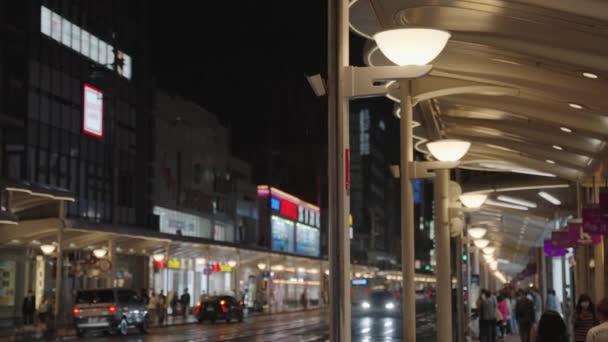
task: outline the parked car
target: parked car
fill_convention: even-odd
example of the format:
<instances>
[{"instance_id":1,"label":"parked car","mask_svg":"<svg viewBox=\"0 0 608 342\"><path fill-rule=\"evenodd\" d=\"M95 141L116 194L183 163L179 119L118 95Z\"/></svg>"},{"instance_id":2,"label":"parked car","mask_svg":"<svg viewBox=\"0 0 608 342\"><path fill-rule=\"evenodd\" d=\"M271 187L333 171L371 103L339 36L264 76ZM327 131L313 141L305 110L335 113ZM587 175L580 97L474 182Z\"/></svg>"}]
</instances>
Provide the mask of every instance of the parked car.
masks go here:
<instances>
[{"instance_id":1,"label":"parked car","mask_svg":"<svg viewBox=\"0 0 608 342\"><path fill-rule=\"evenodd\" d=\"M217 320L225 320L229 323L233 318L239 322L242 322L244 317L244 306L242 301L237 301L233 296L213 296L211 297L207 297L201 300L200 304L195 307L195 314L199 322L207 320L214 324Z\"/></svg>"},{"instance_id":2,"label":"parked car","mask_svg":"<svg viewBox=\"0 0 608 342\"><path fill-rule=\"evenodd\" d=\"M149 326L148 312L142 298L134 290L119 288L111 288L107 289L85 290L78 291L75 298L75 304L72 310L75 328L78 336L82 336L88 331L92 330L108 332L118 332L119 334L126 335L129 327L138 327L141 333L147 333Z\"/></svg>"}]
</instances>

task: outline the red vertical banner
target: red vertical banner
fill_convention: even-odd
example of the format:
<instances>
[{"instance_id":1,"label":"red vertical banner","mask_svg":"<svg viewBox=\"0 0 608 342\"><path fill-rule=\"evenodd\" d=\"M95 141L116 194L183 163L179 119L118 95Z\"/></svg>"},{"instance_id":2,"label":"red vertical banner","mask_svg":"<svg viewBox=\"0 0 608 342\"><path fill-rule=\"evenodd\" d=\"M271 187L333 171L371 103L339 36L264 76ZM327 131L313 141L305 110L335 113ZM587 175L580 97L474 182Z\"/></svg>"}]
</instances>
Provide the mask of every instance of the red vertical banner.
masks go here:
<instances>
[{"instance_id":1,"label":"red vertical banner","mask_svg":"<svg viewBox=\"0 0 608 342\"><path fill-rule=\"evenodd\" d=\"M345 151L344 159L345 165L345 186L346 194L349 195L350 191L350 158L349 151L348 147Z\"/></svg>"}]
</instances>

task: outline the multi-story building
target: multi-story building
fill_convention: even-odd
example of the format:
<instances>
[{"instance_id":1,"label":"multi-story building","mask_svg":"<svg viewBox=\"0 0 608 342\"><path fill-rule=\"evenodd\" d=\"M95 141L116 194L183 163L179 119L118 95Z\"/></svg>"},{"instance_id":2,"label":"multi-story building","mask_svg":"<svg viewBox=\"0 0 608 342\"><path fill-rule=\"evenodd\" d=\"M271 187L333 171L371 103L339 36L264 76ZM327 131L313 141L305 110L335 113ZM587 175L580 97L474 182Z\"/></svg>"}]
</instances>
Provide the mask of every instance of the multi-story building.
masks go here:
<instances>
[{"instance_id":1,"label":"multi-story building","mask_svg":"<svg viewBox=\"0 0 608 342\"><path fill-rule=\"evenodd\" d=\"M393 199L395 194L389 194L390 191L398 191L388 186L391 182L390 165L387 159L387 126L383 112L368 101L356 101L351 104L350 134L351 210L353 221L353 254L355 261L364 262L375 262L388 259L394 260L396 256L389 254L389 246L391 238L387 208L387 199Z\"/></svg>"},{"instance_id":2,"label":"multi-story building","mask_svg":"<svg viewBox=\"0 0 608 342\"><path fill-rule=\"evenodd\" d=\"M10 218L0 220L0 228L3 239L0 255L3 276L0 304L0 326L20 311L10 309L17 307L27 288L35 290L38 302L53 291L53 286L62 283L57 275L65 277L63 284L71 284L77 287L98 285L98 278L86 280L77 258L77 249L95 248L94 234L78 237L66 230L102 225L111 229L128 226L150 227L151 218L151 199L150 168L152 156L150 147L153 87L148 70L147 34L141 34L148 29L147 1L108 1L44 0L40 1L8 1L0 3L0 171L2 196L6 198L1 215ZM59 249L58 258L65 257L71 268L55 272L54 264L40 255L41 245L50 254ZM145 273L130 274L130 279L142 280ZM64 290L64 300L69 300L70 293Z\"/></svg>"}]
</instances>

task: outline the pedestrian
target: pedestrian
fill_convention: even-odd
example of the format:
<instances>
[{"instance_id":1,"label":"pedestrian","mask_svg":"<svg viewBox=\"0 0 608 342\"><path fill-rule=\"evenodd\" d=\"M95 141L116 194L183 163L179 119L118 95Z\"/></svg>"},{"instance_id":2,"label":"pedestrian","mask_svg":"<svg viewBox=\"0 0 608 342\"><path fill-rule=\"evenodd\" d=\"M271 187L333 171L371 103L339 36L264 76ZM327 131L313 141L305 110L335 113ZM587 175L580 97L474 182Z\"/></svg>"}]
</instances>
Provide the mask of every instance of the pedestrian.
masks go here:
<instances>
[{"instance_id":1,"label":"pedestrian","mask_svg":"<svg viewBox=\"0 0 608 342\"><path fill-rule=\"evenodd\" d=\"M306 290L304 290L301 295L300 299L300 303L303 307L305 309L307 308L308 302L306 292Z\"/></svg>"},{"instance_id":2,"label":"pedestrian","mask_svg":"<svg viewBox=\"0 0 608 342\"><path fill-rule=\"evenodd\" d=\"M141 291L141 295L140 293L141 299L143 304L147 306L149 302L150 298L149 299L148 293L145 288L142 288Z\"/></svg>"},{"instance_id":3,"label":"pedestrian","mask_svg":"<svg viewBox=\"0 0 608 342\"><path fill-rule=\"evenodd\" d=\"M559 299L557 298L555 290L551 289L550 288L547 292L546 309L548 311L554 311L561 314L561 306L559 302Z\"/></svg>"},{"instance_id":4,"label":"pedestrian","mask_svg":"<svg viewBox=\"0 0 608 342\"><path fill-rule=\"evenodd\" d=\"M501 296L498 297L498 310L501 316L499 321L498 319L497 322L500 334L500 338L502 339L504 338L506 334L508 321L509 319L509 315L510 315L508 306L507 301L505 297L501 295Z\"/></svg>"},{"instance_id":5,"label":"pedestrian","mask_svg":"<svg viewBox=\"0 0 608 342\"><path fill-rule=\"evenodd\" d=\"M538 326L536 333L536 342L568 342L569 340L567 331L566 326L564 321L558 312L554 311L545 311L542 315L540 320Z\"/></svg>"},{"instance_id":6,"label":"pedestrian","mask_svg":"<svg viewBox=\"0 0 608 342\"><path fill-rule=\"evenodd\" d=\"M154 291L152 289L149 299L147 306L146 305L148 312L148 317L159 320L158 319L157 308L157 297Z\"/></svg>"},{"instance_id":7,"label":"pedestrian","mask_svg":"<svg viewBox=\"0 0 608 342\"><path fill-rule=\"evenodd\" d=\"M176 315L177 313L177 307L178 301L176 292L172 291L170 292L168 292L167 304L168 302L171 309L172 310L168 313L171 315Z\"/></svg>"},{"instance_id":8,"label":"pedestrian","mask_svg":"<svg viewBox=\"0 0 608 342\"><path fill-rule=\"evenodd\" d=\"M184 320L186 318L189 312L190 300L191 300L190 295L187 288L186 289L185 287L184 292L180 298L180 301L182 308Z\"/></svg>"},{"instance_id":9,"label":"pedestrian","mask_svg":"<svg viewBox=\"0 0 608 342\"><path fill-rule=\"evenodd\" d=\"M160 292L157 299L157 308L158 324L162 326L164 323L166 315L167 309L166 304L167 306L167 302L166 297L164 294L164 290L160 290Z\"/></svg>"},{"instance_id":10,"label":"pedestrian","mask_svg":"<svg viewBox=\"0 0 608 342\"><path fill-rule=\"evenodd\" d=\"M581 294L578 301L574 318L574 332L575 342L585 342L587 334L591 328L595 326L597 322L594 305L589 295L585 294Z\"/></svg>"},{"instance_id":11,"label":"pedestrian","mask_svg":"<svg viewBox=\"0 0 608 342\"><path fill-rule=\"evenodd\" d=\"M534 318L535 318L534 305L532 301L528 298L526 294L523 290L519 290L518 295L518 299L516 304L515 313L518 324L518 328L521 342L529 342L531 329L535 321Z\"/></svg>"},{"instance_id":12,"label":"pedestrian","mask_svg":"<svg viewBox=\"0 0 608 342\"><path fill-rule=\"evenodd\" d=\"M40 322L45 323L47 322L49 313L50 313L51 306L47 295L43 295L42 298L41 302L38 309L38 318Z\"/></svg>"},{"instance_id":13,"label":"pedestrian","mask_svg":"<svg viewBox=\"0 0 608 342\"><path fill-rule=\"evenodd\" d=\"M542 314L542 299L539 292L537 288L532 288L531 290L532 300L534 304L535 320L535 322L539 322Z\"/></svg>"},{"instance_id":14,"label":"pedestrian","mask_svg":"<svg viewBox=\"0 0 608 342\"><path fill-rule=\"evenodd\" d=\"M28 325L32 325L34 322L34 317L36 301L32 290L30 289L27 293L23 300L22 307L23 324L27 326Z\"/></svg>"},{"instance_id":15,"label":"pedestrian","mask_svg":"<svg viewBox=\"0 0 608 342\"><path fill-rule=\"evenodd\" d=\"M516 298L517 300L516 294L514 291L510 291L507 299L509 310L510 315L509 318L509 333L512 335L518 335L518 327L515 315Z\"/></svg>"},{"instance_id":16,"label":"pedestrian","mask_svg":"<svg viewBox=\"0 0 608 342\"><path fill-rule=\"evenodd\" d=\"M608 342L608 299L604 298L598 305L597 308L597 313L599 317L601 324L595 327L590 329L588 333L586 338L586 342Z\"/></svg>"},{"instance_id":17,"label":"pedestrian","mask_svg":"<svg viewBox=\"0 0 608 342\"><path fill-rule=\"evenodd\" d=\"M480 342L495 342L496 338L496 322L497 304L496 299L489 290L483 289L479 307L480 309Z\"/></svg>"}]
</instances>

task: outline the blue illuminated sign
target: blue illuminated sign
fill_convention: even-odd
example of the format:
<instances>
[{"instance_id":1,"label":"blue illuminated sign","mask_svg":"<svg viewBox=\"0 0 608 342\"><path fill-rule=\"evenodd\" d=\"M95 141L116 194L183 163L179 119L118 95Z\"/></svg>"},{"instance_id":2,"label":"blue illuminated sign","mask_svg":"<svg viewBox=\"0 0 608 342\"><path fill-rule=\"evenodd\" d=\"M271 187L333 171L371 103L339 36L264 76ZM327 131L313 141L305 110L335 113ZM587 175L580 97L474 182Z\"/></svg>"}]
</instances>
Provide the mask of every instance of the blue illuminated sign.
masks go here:
<instances>
[{"instance_id":1,"label":"blue illuminated sign","mask_svg":"<svg viewBox=\"0 0 608 342\"><path fill-rule=\"evenodd\" d=\"M422 180L418 179L415 179L413 182L413 188L414 204L420 204L422 195L421 193L422 191Z\"/></svg>"},{"instance_id":2,"label":"blue illuminated sign","mask_svg":"<svg viewBox=\"0 0 608 342\"><path fill-rule=\"evenodd\" d=\"M275 211L279 211L280 209L280 200L276 198L272 197L271 197L270 201L270 205L271 209Z\"/></svg>"},{"instance_id":3,"label":"blue illuminated sign","mask_svg":"<svg viewBox=\"0 0 608 342\"><path fill-rule=\"evenodd\" d=\"M355 286L367 286L368 284L368 279L362 278L354 278L356 279L352 279L352 285Z\"/></svg>"}]
</instances>

